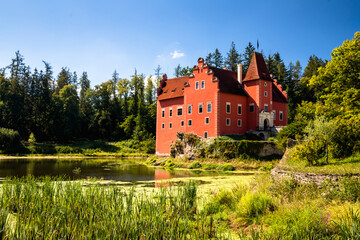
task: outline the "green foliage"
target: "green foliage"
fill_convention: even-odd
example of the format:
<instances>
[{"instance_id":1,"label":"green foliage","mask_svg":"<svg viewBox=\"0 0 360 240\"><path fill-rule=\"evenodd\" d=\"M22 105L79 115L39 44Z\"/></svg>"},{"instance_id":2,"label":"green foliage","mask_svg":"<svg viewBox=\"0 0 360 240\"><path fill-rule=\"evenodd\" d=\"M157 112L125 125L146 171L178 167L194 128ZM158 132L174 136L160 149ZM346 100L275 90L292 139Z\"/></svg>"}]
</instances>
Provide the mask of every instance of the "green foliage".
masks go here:
<instances>
[{"instance_id":1,"label":"green foliage","mask_svg":"<svg viewBox=\"0 0 360 240\"><path fill-rule=\"evenodd\" d=\"M339 234L342 239L360 239L360 214L359 210L355 210L351 208L347 210L346 215L341 218L338 222L335 222L335 224L338 230L339 230Z\"/></svg>"},{"instance_id":2,"label":"green foliage","mask_svg":"<svg viewBox=\"0 0 360 240\"><path fill-rule=\"evenodd\" d=\"M360 151L360 114L356 115L343 117L339 117L334 120L336 128L334 134L332 143L332 148L331 150L333 157L337 158L350 156L353 153Z\"/></svg>"},{"instance_id":3,"label":"green foliage","mask_svg":"<svg viewBox=\"0 0 360 240\"><path fill-rule=\"evenodd\" d=\"M194 182L190 182L181 187L168 189L164 187L150 196L145 193L135 193L133 189L127 191L116 186L104 187L90 182L89 187L83 188L81 182L59 182L49 178L39 179L25 178L5 181L2 186L0 202L0 226L2 230L1 234L7 238L30 239L36 236L42 239L73 239L120 239L126 236L130 239L135 239L143 236L148 239L168 239L175 235L177 239L185 239L189 236L198 239L207 239L214 235L221 236L202 215L197 214L197 187ZM55 179L61 181L64 179Z\"/></svg>"},{"instance_id":4,"label":"green foliage","mask_svg":"<svg viewBox=\"0 0 360 240\"><path fill-rule=\"evenodd\" d=\"M268 194L264 193L257 193L247 192L241 199L238 206L237 207L240 217L241 216L249 218L253 218L263 214L267 211L274 211L275 209L275 204L274 204L272 199Z\"/></svg>"},{"instance_id":5,"label":"green foliage","mask_svg":"<svg viewBox=\"0 0 360 240\"><path fill-rule=\"evenodd\" d=\"M195 169L200 168L203 166L198 162L200 161L195 161L191 163L188 168L191 169Z\"/></svg>"},{"instance_id":6,"label":"green foliage","mask_svg":"<svg viewBox=\"0 0 360 240\"><path fill-rule=\"evenodd\" d=\"M1 128L0 129L0 151L2 151L5 153L15 153L22 149L23 147L20 141L20 136L18 132L11 129Z\"/></svg>"},{"instance_id":7,"label":"green foliage","mask_svg":"<svg viewBox=\"0 0 360 240\"><path fill-rule=\"evenodd\" d=\"M235 167L231 164L222 164L224 165L220 165L218 168L219 170L224 171L234 171L235 169Z\"/></svg>"},{"instance_id":8,"label":"green foliage","mask_svg":"<svg viewBox=\"0 0 360 240\"><path fill-rule=\"evenodd\" d=\"M207 156L215 154L217 154L226 159L237 158L244 155L244 154L250 156L257 156L257 155L262 148L263 148L264 144L263 142L253 141L244 140L238 141L225 141L217 139L210 144L210 145L205 148L205 152Z\"/></svg>"},{"instance_id":9,"label":"green foliage","mask_svg":"<svg viewBox=\"0 0 360 240\"><path fill-rule=\"evenodd\" d=\"M288 138L295 139L302 138L302 135L303 137L305 133L305 129L308 124L307 122L299 121L298 122L294 122L283 128L281 130L277 135L276 138L276 140L278 147L284 151L286 149L287 141Z\"/></svg>"},{"instance_id":10,"label":"green foliage","mask_svg":"<svg viewBox=\"0 0 360 240\"><path fill-rule=\"evenodd\" d=\"M191 133L184 133L184 138L185 144L187 144L194 147L200 142L200 137L195 134Z\"/></svg>"},{"instance_id":11,"label":"green foliage","mask_svg":"<svg viewBox=\"0 0 360 240\"><path fill-rule=\"evenodd\" d=\"M229 70L233 71L237 71L237 64L240 63L241 59L241 56L236 49L234 41L233 43L232 41L229 52L227 53L227 57L225 61L225 65Z\"/></svg>"},{"instance_id":12,"label":"green foliage","mask_svg":"<svg viewBox=\"0 0 360 240\"><path fill-rule=\"evenodd\" d=\"M316 88L315 94L319 100L329 106L329 109L335 110L339 110L340 113L358 113L360 109L359 101L360 97L360 84L359 80L360 66L360 32L356 32L353 39L344 41L342 46L335 48L331 54L332 59L327 63L325 67L320 67L318 70L319 73L311 78L309 82L309 86Z\"/></svg>"}]
</instances>

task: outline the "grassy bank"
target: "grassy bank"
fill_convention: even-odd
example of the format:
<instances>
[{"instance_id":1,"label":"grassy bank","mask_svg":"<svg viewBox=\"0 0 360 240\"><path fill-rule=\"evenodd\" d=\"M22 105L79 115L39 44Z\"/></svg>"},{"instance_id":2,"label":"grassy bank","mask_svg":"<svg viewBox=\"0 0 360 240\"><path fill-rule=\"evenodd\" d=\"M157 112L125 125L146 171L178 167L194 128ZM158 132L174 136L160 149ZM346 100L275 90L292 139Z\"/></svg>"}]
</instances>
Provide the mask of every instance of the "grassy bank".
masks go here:
<instances>
[{"instance_id":1,"label":"grassy bank","mask_svg":"<svg viewBox=\"0 0 360 240\"><path fill-rule=\"evenodd\" d=\"M158 158L154 156L151 156L144 162L149 165L154 165L157 161L158 163L162 162L160 165L164 167L171 168L182 168L202 170L213 171L234 171L238 170L243 171L256 171L258 170L267 172L271 170L278 163L280 159L273 159L269 160L265 159L257 159L248 157L234 158L230 159L216 158L199 158L195 160L188 160L184 158Z\"/></svg>"},{"instance_id":2,"label":"grassy bank","mask_svg":"<svg viewBox=\"0 0 360 240\"><path fill-rule=\"evenodd\" d=\"M360 206L359 202L360 198L360 180L356 179L345 179L337 184L327 183L319 188L313 185L300 185L290 180L284 180L279 182L275 182L270 179L269 175L263 175L248 185L241 185L230 190L223 190L213 195L204 208L202 214L206 215L208 219L212 218L216 225L228 225L240 238L257 239L360 239Z\"/></svg>"},{"instance_id":3,"label":"grassy bank","mask_svg":"<svg viewBox=\"0 0 360 240\"><path fill-rule=\"evenodd\" d=\"M321 159L318 166L313 166L309 165L308 161L294 157L292 153L296 148L290 150L287 158L282 161L278 166L280 168L284 170L296 172L324 173L347 174L356 173L360 173L360 152L355 153L349 157L341 159L329 158L328 164L327 162L326 164L325 159Z\"/></svg>"},{"instance_id":4,"label":"grassy bank","mask_svg":"<svg viewBox=\"0 0 360 240\"><path fill-rule=\"evenodd\" d=\"M133 140L127 140L115 142L110 142L99 140L78 139L78 140L71 141L64 143L47 142L35 143L24 142L22 148L16 152L5 152L7 151L0 152L4 156L73 156L80 156L103 157L113 156L116 157L145 157L154 152L155 144L154 140L152 140L141 142Z\"/></svg>"}]
</instances>

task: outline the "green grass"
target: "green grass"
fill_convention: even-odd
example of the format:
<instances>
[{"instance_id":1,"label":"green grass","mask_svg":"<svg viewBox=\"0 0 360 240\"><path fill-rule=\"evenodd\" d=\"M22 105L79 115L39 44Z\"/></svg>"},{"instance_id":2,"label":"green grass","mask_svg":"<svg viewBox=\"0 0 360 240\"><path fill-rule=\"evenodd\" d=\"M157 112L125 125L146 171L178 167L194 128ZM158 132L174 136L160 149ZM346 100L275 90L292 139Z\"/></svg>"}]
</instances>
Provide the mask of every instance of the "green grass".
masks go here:
<instances>
[{"instance_id":1,"label":"green grass","mask_svg":"<svg viewBox=\"0 0 360 240\"><path fill-rule=\"evenodd\" d=\"M354 239L360 239L360 234L359 228L360 224L360 196L359 192L360 179L345 179L337 183L327 183L321 186L320 188L314 185L300 185L291 180L273 181L269 180L269 175L263 175L246 185L240 185L230 190L226 189L214 193L203 209L204 214L209 218L211 217L215 223L219 225L226 224L230 225L233 230L236 231L241 239Z\"/></svg>"},{"instance_id":2,"label":"green grass","mask_svg":"<svg viewBox=\"0 0 360 240\"><path fill-rule=\"evenodd\" d=\"M25 143L25 148L20 154L27 156L44 156L48 155L67 156L102 156L129 157L144 157L148 156L153 150L151 145L155 144L154 140L149 140L142 142L137 141L133 140L127 140L115 142L110 142L99 140L77 139L79 140L71 141L64 143L45 142L39 143Z\"/></svg>"},{"instance_id":3,"label":"green grass","mask_svg":"<svg viewBox=\"0 0 360 240\"><path fill-rule=\"evenodd\" d=\"M325 160L321 161L323 165L315 166L309 166L306 160L292 160L291 153L289 158L279 166L281 169L296 172L301 172L324 173L346 174L351 173L360 173L360 153L358 152L351 156L343 159L334 159L330 158L328 164L325 164Z\"/></svg>"},{"instance_id":4,"label":"green grass","mask_svg":"<svg viewBox=\"0 0 360 240\"><path fill-rule=\"evenodd\" d=\"M186 239L190 236L194 239L207 239L215 237L221 237L217 231L214 224L197 212L197 188L194 181L176 188L162 188L158 191L154 191L151 195L139 192L135 193L133 189L129 191L125 191L121 188L114 186L103 187L93 184L88 187L83 187L81 182L65 182L48 178L40 179L27 178L4 181L0 194L0 234L2 239L120 239Z\"/></svg>"}]
</instances>

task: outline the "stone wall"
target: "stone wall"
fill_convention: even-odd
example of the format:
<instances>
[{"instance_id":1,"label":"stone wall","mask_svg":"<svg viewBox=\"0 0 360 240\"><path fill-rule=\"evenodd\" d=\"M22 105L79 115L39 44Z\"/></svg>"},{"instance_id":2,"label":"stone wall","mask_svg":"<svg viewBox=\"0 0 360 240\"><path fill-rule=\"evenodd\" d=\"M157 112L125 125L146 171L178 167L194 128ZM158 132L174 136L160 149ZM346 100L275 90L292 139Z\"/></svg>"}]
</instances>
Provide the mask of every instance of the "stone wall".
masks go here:
<instances>
[{"instance_id":1,"label":"stone wall","mask_svg":"<svg viewBox=\"0 0 360 240\"><path fill-rule=\"evenodd\" d=\"M291 178L301 184L313 184L318 185L318 186L322 184L326 181L338 182L340 180L345 177L353 177L358 178L360 174L323 174L300 172L294 172L282 170L276 167L271 171L271 175L275 180L280 179L287 178Z\"/></svg>"},{"instance_id":2,"label":"stone wall","mask_svg":"<svg viewBox=\"0 0 360 240\"><path fill-rule=\"evenodd\" d=\"M318 186L322 184L326 181L337 182L345 177L352 177L359 178L360 174L335 174L317 173L299 172L295 172L283 170L277 167L275 167L275 168L271 170L271 174L272 178L276 180L286 178L294 179L296 181L301 184L314 184ZM280 159L280 164L286 162L287 157L289 153L289 149L293 146L294 146L299 143L295 140L292 140L288 139L287 148L281 160Z\"/></svg>"}]
</instances>

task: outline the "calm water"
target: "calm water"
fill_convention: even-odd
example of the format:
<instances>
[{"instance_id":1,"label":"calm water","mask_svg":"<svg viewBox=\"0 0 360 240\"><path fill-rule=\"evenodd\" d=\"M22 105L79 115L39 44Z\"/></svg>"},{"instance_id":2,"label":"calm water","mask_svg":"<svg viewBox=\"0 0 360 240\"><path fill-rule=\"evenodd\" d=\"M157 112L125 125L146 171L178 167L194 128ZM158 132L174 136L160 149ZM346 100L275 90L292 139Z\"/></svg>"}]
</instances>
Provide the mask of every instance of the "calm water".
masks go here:
<instances>
[{"instance_id":1,"label":"calm water","mask_svg":"<svg viewBox=\"0 0 360 240\"><path fill-rule=\"evenodd\" d=\"M70 160L63 159L59 160L54 159L40 160L18 159L18 160L11 159L7 160L0 160L0 178L11 177L21 177L31 175L38 177L41 176L66 176L72 179L101 178L105 180L111 180L131 182L139 181L167 179L179 177L187 177L213 175L218 175L221 173L215 173L196 171L192 171L180 170L176 171L159 168L149 167L134 160L114 159L105 160L101 159L92 159Z\"/></svg>"}]
</instances>

